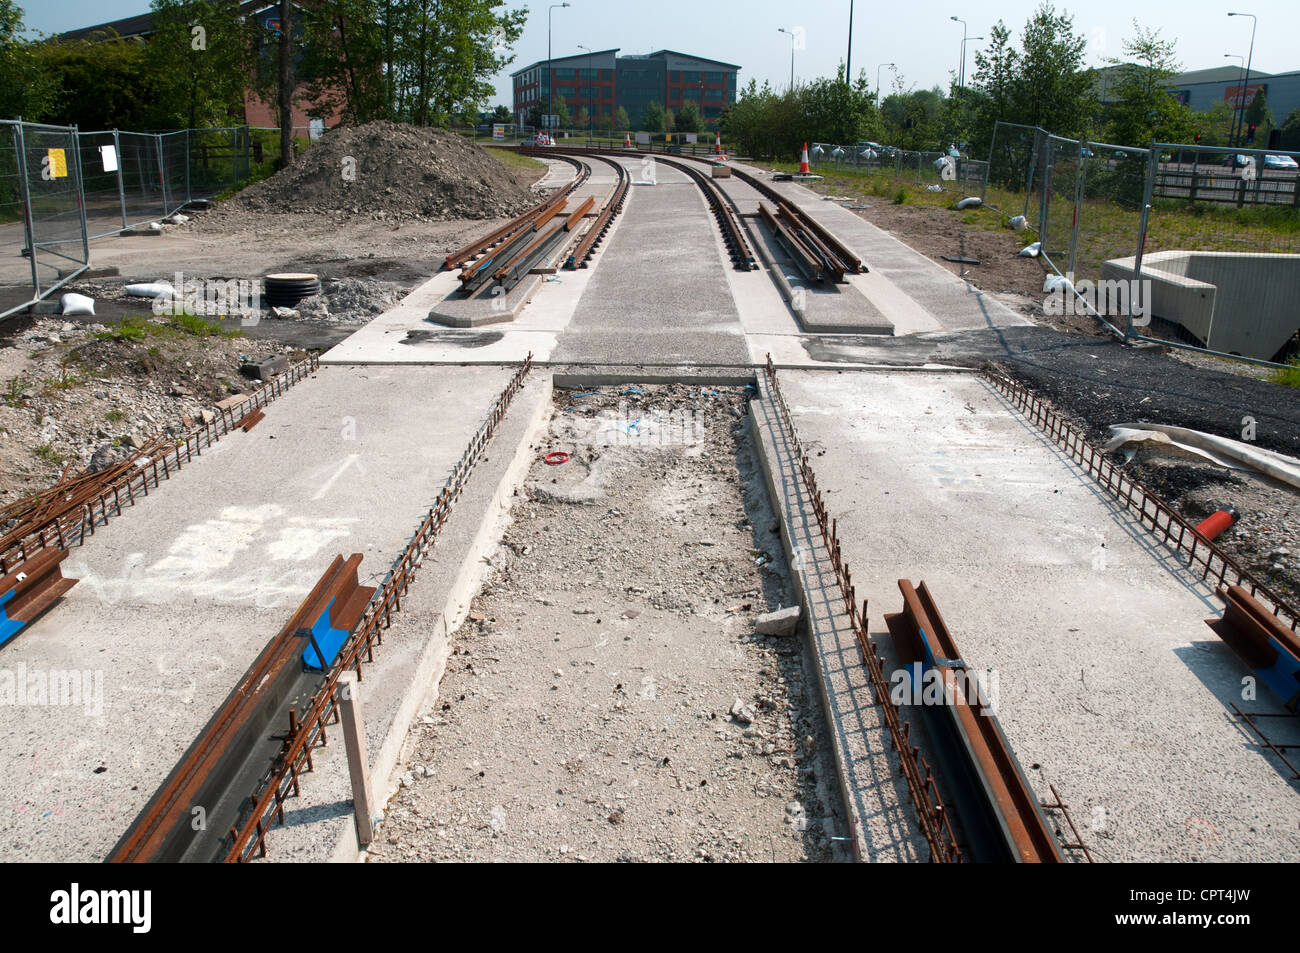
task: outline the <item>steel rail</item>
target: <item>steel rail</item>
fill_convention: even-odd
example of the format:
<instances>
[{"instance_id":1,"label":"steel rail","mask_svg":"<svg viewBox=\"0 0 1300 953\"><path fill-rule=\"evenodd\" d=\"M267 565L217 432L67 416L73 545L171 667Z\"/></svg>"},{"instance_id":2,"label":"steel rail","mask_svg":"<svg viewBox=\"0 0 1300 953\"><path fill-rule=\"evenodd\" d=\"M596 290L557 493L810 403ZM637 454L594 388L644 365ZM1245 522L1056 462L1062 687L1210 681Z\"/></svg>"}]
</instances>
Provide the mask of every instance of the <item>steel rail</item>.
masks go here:
<instances>
[{"instance_id":1,"label":"steel rail","mask_svg":"<svg viewBox=\"0 0 1300 953\"><path fill-rule=\"evenodd\" d=\"M961 795L952 799L972 862L1062 863L1063 857L1035 795L981 687L968 668L925 582L915 588L907 579L897 580L904 599L903 611L884 615L900 660L913 671L911 679L914 692L934 671L942 682L942 704L920 706L920 716L928 720L930 744L945 753L943 785L950 794Z\"/></svg>"},{"instance_id":2,"label":"steel rail","mask_svg":"<svg viewBox=\"0 0 1300 953\"><path fill-rule=\"evenodd\" d=\"M110 863L174 861L185 859L196 846L220 857L222 832L206 833L231 779L254 756L267 726L272 723L303 670L304 649L321 651L311 630L318 620L328 618L329 627L347 631L355 627L375 588L357 585L357 569L363 557L355 553L347 560L338 555L282 629L269 641L109 855ZM192 824L195 809L201 810L205 824L196 827Z\"/></svg>"},{"instance_id":3,"label":"steel rail","mask_svg":"<svg viewBox=\"0 0 1300 953\"><path fill-rule=\"evenodd\" d=\"M1195 526L1175 510L1147 485L1125 473L1111 458L1026 387L997 370L986 368L983 374L1003 396L1100 485L1167 545L1188 557L1188 568L1200 567L1200 578L1221 587L1240 585L1255 599L1262 598L1269 604L1266 608L1294 632L1300 629L1300 611L1196 530Z\"/></svg>"},{"instance_id":4,"label":"steel rail","mask_svg":"<svg viewBox=\"0 0 1300 953\"><path fill-rule=\"evenodd\" d=\"M799 238L821 262L834 282L843 284L848 267L838 254L826 245L810 227L810 221L786 202L778 204L778 216L794 227Z\"/></svg>"},{"instance_id":5,"label":"steel rail","mask_svg":"<svg viewBox=\"0 0 1300 953\"><path fill-rule=\"evenodd\" d=\"M301 718L291 711L289 730L272 765L249 798L250 807L239 827L231 832L231 845L223 860L238 863L266 855L268 832L277 821L284 823L284 802L299 793L299 775L312 770L312 749L327 743L326 727L330 719L338 720L338 678L349 669L356 672L359 680L364 678L363 665L373 661L374 646L382 643L382 631L389 627L424 558L436 540L475 467L533 365L531 352L497 399L482 425L471 439L436 500L374 598L369 602L361 622L343 644Z\"/></svg>"},{"instance_id":6,"label":"steel rail","mask_svg":"<svg viewBox=\"0 0 1300 953\"><path fill-rule=\"evenodd\" d=\"M797 266L810 281L821 282L824 276L824 262L816 255L777 218L765 204L759 203L759 214L761 219L773 233L779 242L792 256Z\"/></svg>"},{"instance_id":7,"label":"steel rail","mask_svg":"<svg viewBox=\"0 0 1300 953\"><path fill-rule=\"evenodd\" d=\"M590 174L590 167L578 159L560 153L548 153L558 159L572 164L580 171L572 182L532 208L488 233L453 251L444 258L443 270L462 268L474 259L487 253L492 247L532 224L537 218L558 203L562 205L572 193L585 183ZM516 147L512 150L525 154L532 154Z\"/></svg>"},{"instance_id":8,"label":"steel rail","mask_svg":"<svg viewBox=\"0 0 1300 953\"><path fill-rule=\"evenodd\" d=\"M49 545L65 549L84 543L86 537L144 496L230 432L242 426L246 417L265 407L319 368L318 356L312 355L274 378L236 405L218 409L212 421L205 421L173 442L157 437L127 460L97 473L83 473L69 479L65 478L51 487L0 508L0 525L15 523L0 539L0 576Z\"/></svg>"}]
</instances>

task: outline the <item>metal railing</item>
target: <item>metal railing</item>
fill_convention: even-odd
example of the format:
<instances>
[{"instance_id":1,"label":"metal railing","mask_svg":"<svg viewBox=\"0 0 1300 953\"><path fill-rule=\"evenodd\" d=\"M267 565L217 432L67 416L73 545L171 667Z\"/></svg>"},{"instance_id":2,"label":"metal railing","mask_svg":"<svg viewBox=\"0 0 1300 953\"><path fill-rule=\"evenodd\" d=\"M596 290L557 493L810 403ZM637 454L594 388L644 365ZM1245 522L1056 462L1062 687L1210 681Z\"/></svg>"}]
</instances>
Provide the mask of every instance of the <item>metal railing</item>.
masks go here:
<instances>
[{"instance_id":1,"label":"metal railing","mask_svg":"<svg viewBox=\"0 0 1300 953\"><path fill-rule=\"evenodd\" d=\"M989 165L987 161L949 152L906 150L886 145L875 147L867 144L847 145L813 142L809 146L810 168L821 170L845 170L888 179L892 185L914 184L932 191L955 191L965 195L983 196L988 180Z\"/></svg>"}]
</instances>

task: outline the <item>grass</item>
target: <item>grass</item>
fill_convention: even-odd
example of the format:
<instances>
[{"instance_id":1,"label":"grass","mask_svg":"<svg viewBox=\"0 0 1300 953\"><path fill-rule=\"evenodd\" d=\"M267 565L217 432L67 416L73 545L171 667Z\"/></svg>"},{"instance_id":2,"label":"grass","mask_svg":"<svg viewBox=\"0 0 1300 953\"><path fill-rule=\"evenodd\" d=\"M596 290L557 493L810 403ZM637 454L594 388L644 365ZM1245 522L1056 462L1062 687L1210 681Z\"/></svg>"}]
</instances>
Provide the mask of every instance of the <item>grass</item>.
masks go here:
<instances>
[{"instance_id":1,"label":"grass","mask_svg":"<svg viewBox=\"0 0 1300 953\"><path fill-rule=\"evenodd\" d=\"M540 160L504 149L492 149L488 151L501 162L506 169L512 172L533 173L542 174L546 169L546 164Z\"/></svg>"},{"instance_id":2,"label":"grass","mask_svg":"<svg viewBox=\"0 0 1300 953\"><path fill-rule=\"evenodd\" d=\"M9 407L17 409L26 405L27 392L30 388L30 383L20 376L15 376L8 381L3 396L4 401Z\"/></svg>"},{"instance_id":3,"label":"grass","mask_svg":"<svg viewBox=\"0 0 1300 953\"><path fill-rule=\"evenodd\" d=\"M1275 383L1289 387L1300 388L1300 357L1293 357L1288 362L1289 366L1275 371L1271 379Z\"/></svg>"},{"instance_id":4,"label":"grass","mask_svg":"<svg viewBox=\"0 0 1300 953\"><path fill-rule=\"evenodd\" d=\"M172 339L187 337L208 337L239 338L247 335L239 328L225 329L218 323L187 313L170 317L164 322L150 321L147 317L139 315L126 315L115 325L109 326L107 331L98 333L96 337L100 339L120 341L142 342L149 337ZM156 348L151 347L148 353L156 355Z\"/></svg>"},{"instance_id":5,"label":"grass","mask_svg":"<svg viewBox=\"0 0 1300 953\"><path fill-rule=\"evenodd\" d=\"M128 415L123 411L119 409L113 409L106 414L106 420L111 423L119 423L125 421Z\"/></svg>"},{"instance_id":6,"label":"grass","mask_svg":"<svg viewBox=\"0 0 1300 953\"><path fill-rule=\"evenodd\" d=\"M69 390L77 386L81 381L77 376L64 368L56 377L45 378L44 383L48 390L61 391Z\"/></svg>"},{"instance_id":7,"label":"grass","mask_svg":"<svg viewBox=\"0 0 1300 953\"><path fill-rule=\"evenodd\" d=\"M59 453L52 445L47 443L34 447L33 452L37 457L51 464L60 464L64 462L66 458L63 454Z\"/></svg>"}]
</instances>

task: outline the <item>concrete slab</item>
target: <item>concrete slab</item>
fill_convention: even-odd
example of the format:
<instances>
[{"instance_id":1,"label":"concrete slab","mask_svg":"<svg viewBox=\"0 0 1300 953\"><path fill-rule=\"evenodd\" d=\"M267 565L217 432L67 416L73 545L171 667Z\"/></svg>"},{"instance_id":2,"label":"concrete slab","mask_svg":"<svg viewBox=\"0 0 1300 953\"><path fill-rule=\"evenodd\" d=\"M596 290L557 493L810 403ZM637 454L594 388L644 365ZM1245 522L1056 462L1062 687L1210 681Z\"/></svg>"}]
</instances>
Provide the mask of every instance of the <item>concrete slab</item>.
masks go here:
<instances>
[{"instance_id":1,"label":"concrete slab","mask_svg":"<svg viewBox=\"0 0 1300 953\"><path fill-rule=\"evenodd\" d=\"M633 186L616 234L609 236L600 264L552 358L555 362L584 363L645 363L742 364L748 361L742 326L724 274L732 266L720 250L716 227L702 194L686 175L659 163L656 185ZM639 175L639 160L633 160L634 176Z\"/></svg>"},{"instance_id":2,"label":"concrete slab","mask_svg":"<svg viewBox=\"0 0 1300 953\"><path fill-rule=\"evenodd\" d=\"M1294 861L1300 858L1300 832L1293 823L1295 791L1227 715L1229 701L1240 701L1245 670L1202 622L1222 609L1179 557L1155 541L979 378L963 375L894 374L842 375L787 370L781 384L841 535L859 597L869 599L872 632L889 644L882 616L902 606L895 580L927 581L969 665L996 673L1001 724L1038 795L1049 798L1048 782L1060 789L1090 845L1106 860ZM1271 703L1262 698L1248 707L1269 712Z\"/></svg>"},{"instance_id":3,"label":"concrete slab","mask_svg":"<svg viewBox=\"0 0 1300 953\"><path fill-rule=\"evenodd\" d=\"M87 705L32 702L8 708L0 758L8 767L0 783L5 798L0 820L4 860L97 861L104 857L265 643L276 633L337 553L362 552L361 581L373 585L388 572L513 368L442 368L434 375L417 368L326 368L275 402L255 430L230 435L67 557L64 572L81 580L64 601L0 651L0 669L17 674L86 673L98 690Z\"/></svg>"}]
</instances>

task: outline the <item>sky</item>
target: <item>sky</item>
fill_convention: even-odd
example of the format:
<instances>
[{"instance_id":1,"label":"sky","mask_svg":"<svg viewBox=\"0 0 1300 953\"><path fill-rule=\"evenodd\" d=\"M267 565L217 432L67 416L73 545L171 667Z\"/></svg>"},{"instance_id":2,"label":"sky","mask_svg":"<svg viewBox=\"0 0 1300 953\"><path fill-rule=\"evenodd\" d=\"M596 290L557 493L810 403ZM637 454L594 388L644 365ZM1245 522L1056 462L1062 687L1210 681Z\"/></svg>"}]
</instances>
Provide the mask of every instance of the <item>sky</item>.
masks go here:
<instances>
[{"instance_id":1,"label":"sky","mask_svg":"<svg viewBox=\"0 0 1300 953\"><path fill-rule=\"evenodd\" d=\"M646 53L666 48L741 65L740 86L753 78L782 88L789 84L792 46L796 82L831 75L846 57L850 0L570 0L570 7L551 11L553 56L580 54L577 43L598 50L619 47L623 53ZM1247 55L1251 41L1251 18L1226 16L1230 9L1257 15L1259 23L1254 39L1253 68L1275 73L1300 70L1300 3L1291 0L1183 0L1067 0L1055 6L1074 15L1075 31L1088 37L1088 65L1104 65L1108 57L1121 57L1123 40L1133 34L1132 20L1177 41L1177 54L1185 71L1237 64L1223 54ZM946 85L959 62L963 24L948 19L953 15L966 20L968 37L986 36L989 27L1000 19L1012 30L1014 43L1039 0L925 0L919 3L855 0L852 36L852 73L865 70L873 88L880 64L894 62L907 89ZM142 13L149 8L148 0L26 0L26 23L29 30L52 33ZM547 56L547 2L516 2L508 6L530 10L514 63L496 77L497 103L511 104L509 72ZM984 42L967 41L967 81L974 72L974 53ZM891 88L890 69L880 70L882 85ZM794 35L778 33L782 26Z\"/></svg>"}]
</instances>

